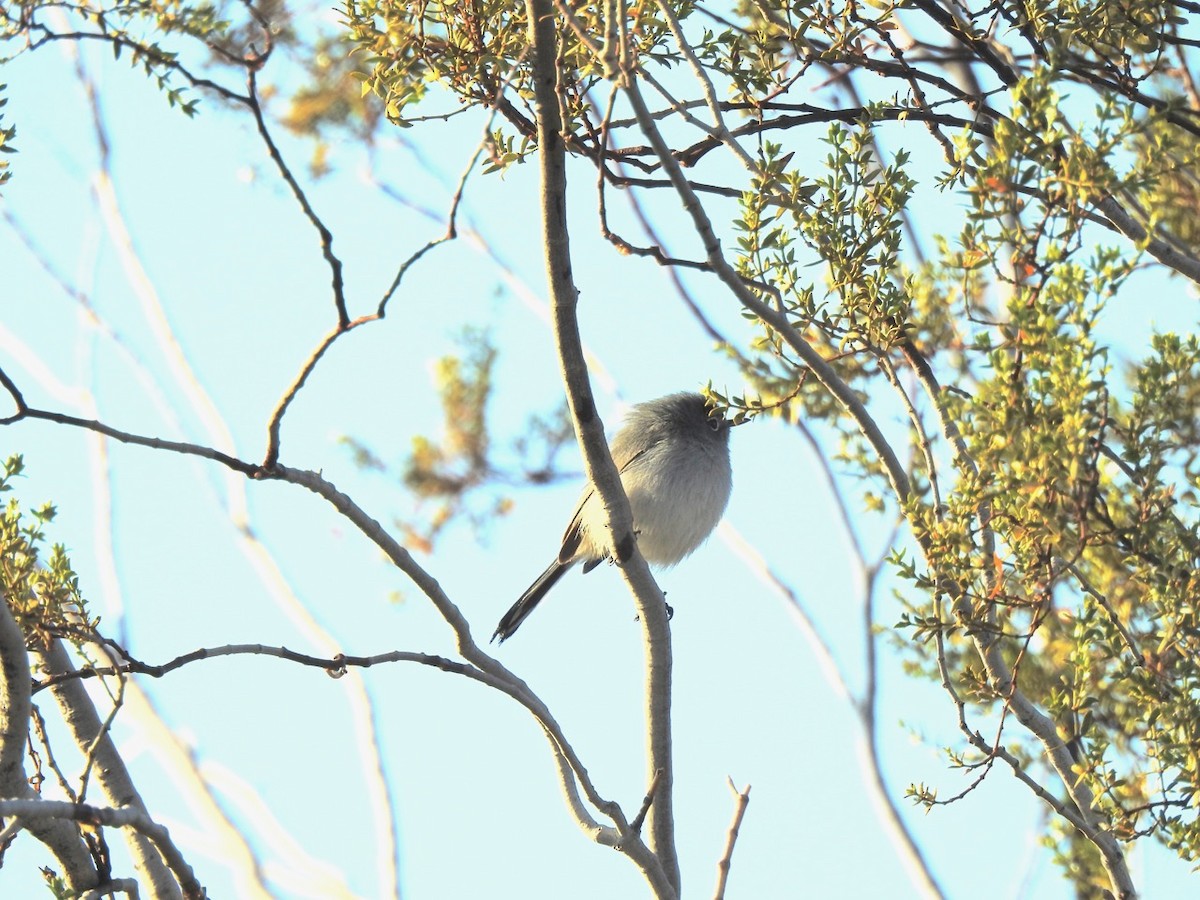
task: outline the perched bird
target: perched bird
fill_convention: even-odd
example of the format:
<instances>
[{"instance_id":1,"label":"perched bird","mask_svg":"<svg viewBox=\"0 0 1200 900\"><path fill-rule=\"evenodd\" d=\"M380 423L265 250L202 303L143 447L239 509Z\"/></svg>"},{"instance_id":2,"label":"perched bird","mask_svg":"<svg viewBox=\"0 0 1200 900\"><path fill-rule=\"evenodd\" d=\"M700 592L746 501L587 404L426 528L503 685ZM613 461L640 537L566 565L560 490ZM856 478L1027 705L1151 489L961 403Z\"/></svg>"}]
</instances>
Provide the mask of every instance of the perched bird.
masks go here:
<instances>
[{"instance_id":1,"label":"perched bird","mask_svg":"<svg viewBox=\"0 0 1200 900\"><path fill-rule=\"evenodd\" d=\"M728 439L731 423L710 409L700 393L680 392L634 406L609 446L631 508L638 546L647 562L657 566L673 566L694 551L709 535L723 515L731 490L731 470ZM567 570L582 561L585 574L611 555L611 544L601 499L590 486L583 493L562 541L558 556L502 617L492 638L502 641L510 637Z\"/></svg>"}]
</instances>

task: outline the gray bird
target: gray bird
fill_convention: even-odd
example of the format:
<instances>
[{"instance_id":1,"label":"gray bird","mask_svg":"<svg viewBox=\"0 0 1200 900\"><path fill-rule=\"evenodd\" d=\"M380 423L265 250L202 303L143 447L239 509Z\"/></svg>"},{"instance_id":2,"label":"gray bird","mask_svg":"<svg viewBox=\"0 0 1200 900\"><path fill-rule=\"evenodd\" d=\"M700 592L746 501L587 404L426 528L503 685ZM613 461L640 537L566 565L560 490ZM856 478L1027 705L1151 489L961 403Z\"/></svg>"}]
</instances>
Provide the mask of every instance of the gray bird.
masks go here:
<instances>
[{"instance_id":1,"label":"gray bird","mask_svg":"<svg viewBox=\"0 0 1200 900\"><path fill-rule=\"evenodd\" d=\"M673 566L692 553L710 534L723 515L732 489L729 441L730 422L710 409L701 393L680 392L634 406L609 446L629 500L638 546L647 562L656 566ZM565 572L581 561L585 574L610 557L611 545L601 499L590 486L583 493L565 534L557 557L502 617L491 640L508 639Z\"/></svg>"}]
</instances>

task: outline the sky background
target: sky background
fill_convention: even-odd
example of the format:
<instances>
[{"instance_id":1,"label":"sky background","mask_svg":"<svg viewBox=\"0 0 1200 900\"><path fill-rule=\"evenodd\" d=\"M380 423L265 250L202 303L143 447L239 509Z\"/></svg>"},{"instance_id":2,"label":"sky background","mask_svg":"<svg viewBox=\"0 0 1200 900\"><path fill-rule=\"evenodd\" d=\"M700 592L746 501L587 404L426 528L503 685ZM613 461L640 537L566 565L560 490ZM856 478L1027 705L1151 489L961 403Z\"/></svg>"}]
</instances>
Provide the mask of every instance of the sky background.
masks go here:
<instances>
[{"instance_id":1,"label":"sky background","mask_svg":"<svg viewBox=\"0 0 1200 900\"><path fill-rule=\"evenodd\" d=\"M173 111L146 78L104 52L85 55L109 141L118 220L97 189L99 152L88 102L66 47L51 47L6 65L6 124L18 124L14 176L0 198L0 361L33 405L93 418L145 435L232 446L245 460L262 459L267 418L305 359L336 319L314 231L272 169L249 119L206 99L194 120ZM381 812L390 803L398 826L400 891L407 898L639 897L648 893L631 862L580 834L563 807L545 737L516 703L461 678L408 664L383 665L339 679L264 656L204 661L132 688L114 732L150 811L170 829L213 897L260 896L221 818L243 830L271 897L377 897L390 894ZM676 804L683 882L688 894L710 894L734 803L726 780L753 788L733 861L728 897L918 897L881 824L866 777L858 721L783 598L746 563L740 540L762 556L812 615L856 696L865 680L860 591L851 550L813 450L793 428L762 420L733 432L734 491L723 529L690 559L658 578L674 608ZM150 663L206 646L258 642L320 655L408 650L453 655L452 634L421 594L322 499L290 484L248 482L209 463L122 445L51 424L26 422L0 431L0 451L24 454L27 470L14 495L28 508L52 500L60 510L49 537L66 545L100 627ZM282 463L320 472L383 523L422 512L392 476L360 470L342 439L352 437L395 466L417 436L440 429L432 365L465 326L488 327L500 352L489 420L503 461L529 414L550 412L562 399L541 271L534 164L468 181L460 238L431 252L408 273L385 318L337 342L284 420ZM941 747L958 744L953 708L937 686L903 677L896 653L880 659L880 740L888 785L948 897L1070 898L1071 892L1038 844L1044 808L1000 767L967 799L927 814L902 799L905 786L923 781L949 797L970 779L947 769ZM515 638L492 651L546 700L605 796L635 812L647 787L642 756L641 637L618 573L607 566L565 578ZM619 256L597 233L592 171L572 167L572 236L582 324L602 415L611 432L626 404L707 383L740 394L742 384L652 262ZM315 181L303 173L311 146L274 131L344 259L351 314L372 311L403 260L445 228L418 209L444 210L485 124L472 116L383 136L373 174L413 203L398 204L367 176L367 154L349 139L334 142L331 175ZM419 558L485 640L501 614L552 558L581 484L571 480L545 488L508 489L512 511L480 530L458 522ZM1135 354L1151 327L1194 329L1194 294L1180 279L1136 278L1105 319L1121 353ZM1184 896L1196 890L1186 864L1145 841L1131 857L1146 897ZM40 848L24 837L5 855L0 896L38 896ZM754 335L715 280L684 275L704 310L742 345ZM962 197L923 193L917 218L933 228L965 209ZM651 212L677 254L699 257L698 244L662 204ZM856 526L874 559L888 523L865 513L847 485ZM885 580L875 618L890 626L903 608ZM631 239L639 236L615 191L609 205ZM43 264L88 297L94 316L66 292ZM884 138L921 144L925 135L895 127ZM727 223L733 207L713 203L712 217ZM202 780L216 804L195 799ZM166 327L179 349L164 353ZM814 139L812 169L825 154ZM381 754L368 752L373 726Z\"/></svg>"}]
</instances>

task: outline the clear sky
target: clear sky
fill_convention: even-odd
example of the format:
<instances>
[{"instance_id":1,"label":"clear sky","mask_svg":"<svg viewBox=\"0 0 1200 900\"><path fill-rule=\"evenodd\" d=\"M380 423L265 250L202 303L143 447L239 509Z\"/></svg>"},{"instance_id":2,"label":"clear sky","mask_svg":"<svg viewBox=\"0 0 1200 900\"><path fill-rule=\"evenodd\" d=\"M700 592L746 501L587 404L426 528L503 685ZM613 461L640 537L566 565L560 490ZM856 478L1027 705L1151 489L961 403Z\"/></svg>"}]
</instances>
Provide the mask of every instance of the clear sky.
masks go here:
<instances>
[{"instance_id":1,"label":"clear sky","mask_svg":"<svg viewBox=\"0 0 1200 900\"><path fill-rule=\"evenodd\" d=\"M5 66L6 122L19 126L13 178L0 197L0 361L33 404L91 417L139 434L231 445L246 460L262 458L268 414L335 316L314 232L272 169L248 119L207 100L194 120L170 109L149 81L103 52L86 56L110 145L116 208L97 192L98 145L86 98L64 48L49 48ZM544 735L516 703L464 679L408 664L383 665L340 679L264 656L198 662L157 681L139 678L127 702L114 731L152 814L169 827L213 897L257 896L242 857L218 824L222 816L242 829L272 897L379 897L390 893L383 810L390 803L398 830L400 889L407 898L639 897L647 893L632 863L577 831L563 806ZM878 818L853 713L781 597L738 552L739 534L801 598L856 695L864 682L860 597L852 555L811 447L782 424L760 422L733 432L735 488L723 531L660 581L674 607L676 806L685 890L709 894L734 803L725 779L753 789L733 861L729 897L918 897ZM67 545L94 613L138 658L156 663L203 646L258 642L320 655L405 650L452 654L451 632L420 593L321 499L289 484L243 482L218 467L41 423L0 431L0 449L27 459L16 497L28 507L52 500L60 509L50 537ZM394 466L416 436L440 427L431 365L464 326L489 327L500 350L491 420L502 461L527 415L554 409L562 394L547 317L536 211L536 168L470 178L460 240L436 249L409 272L385 320L350 334L326 357L284 422L282 462L321 472L384 524L423 513L393 477L359 470L341 439L351 436ZM902 799L906 785L923 781L949 797L970 779L947 768L940 747L957 744L954 709L935 685L907 680L890 650L881 658L879 735L887 784L948 897L1068 898L1072 894L1037 843L1045 812L1036 798L999 768L967 799L927 814ZM515 638L493 651L548 702L604 795L635 811L644 792L640 635L618 573L606 566L586 576L571 572ZM653 263L621 257L597 235L593 172L573 169L573 237L583 336L594 356L597 395L610 430L625 404L706 383L738 393L742 385ZM581 483L511 490L512 511L479 530L458 522L420 559L483 638L553 555ZM344 140L331 149L332 174L314 182L303 173L310 147L275 131L344 259L352 315L371 311L402 261L445 227L390 198L368 178L364 149ZM442 211L483 130L481 118L388 134L376 151L374 175L417 205ZM1132 350L1151 324L1191 327L1193 297L1180 281L1150 282L1134 310L1114 303L1109 326ZM1146 897L1183 896L1196 889L1186 864L1148 845L1133 856ZM44 857L27 837L5 855L0 896L36 896ZM715 280L686 279L708 314L739 342L753 335ZM862 511L846 485L866 547L876 554L886 524ZM902 609L884 582L876 621L892 625ZM46 272L43 263L89 298L94 318ZM672 251L698 257L697 241L680 235ZM943 194L928 220L960 204ZM661 208L653 215L673 235L674 214ZM205 782L216 805L197 798L196 782ZM714 204L713 217L727 222L732 207ZM631 227L615 193L616 220Z\"/></svg>"}]
</instances>

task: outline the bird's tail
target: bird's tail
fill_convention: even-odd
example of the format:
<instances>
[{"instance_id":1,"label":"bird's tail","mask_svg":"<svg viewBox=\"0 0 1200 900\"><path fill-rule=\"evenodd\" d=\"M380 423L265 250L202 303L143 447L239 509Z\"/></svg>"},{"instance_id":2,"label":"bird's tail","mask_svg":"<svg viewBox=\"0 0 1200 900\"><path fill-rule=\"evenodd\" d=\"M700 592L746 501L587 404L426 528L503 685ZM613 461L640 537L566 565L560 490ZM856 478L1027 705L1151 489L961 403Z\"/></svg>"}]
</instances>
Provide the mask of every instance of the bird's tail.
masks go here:
<instances>
[{"instance_id":1,"label":"bird's tail","mask_svg":"<svg viewBox=\"0 0 1200 900\"><path fill-rule=\"evenodd\" d=\"M511 636L547 593L574 563L575 561L561 562L556 559L520 597L501 619L491 639L502 642Z\"/></svg>"}]
</instances>

